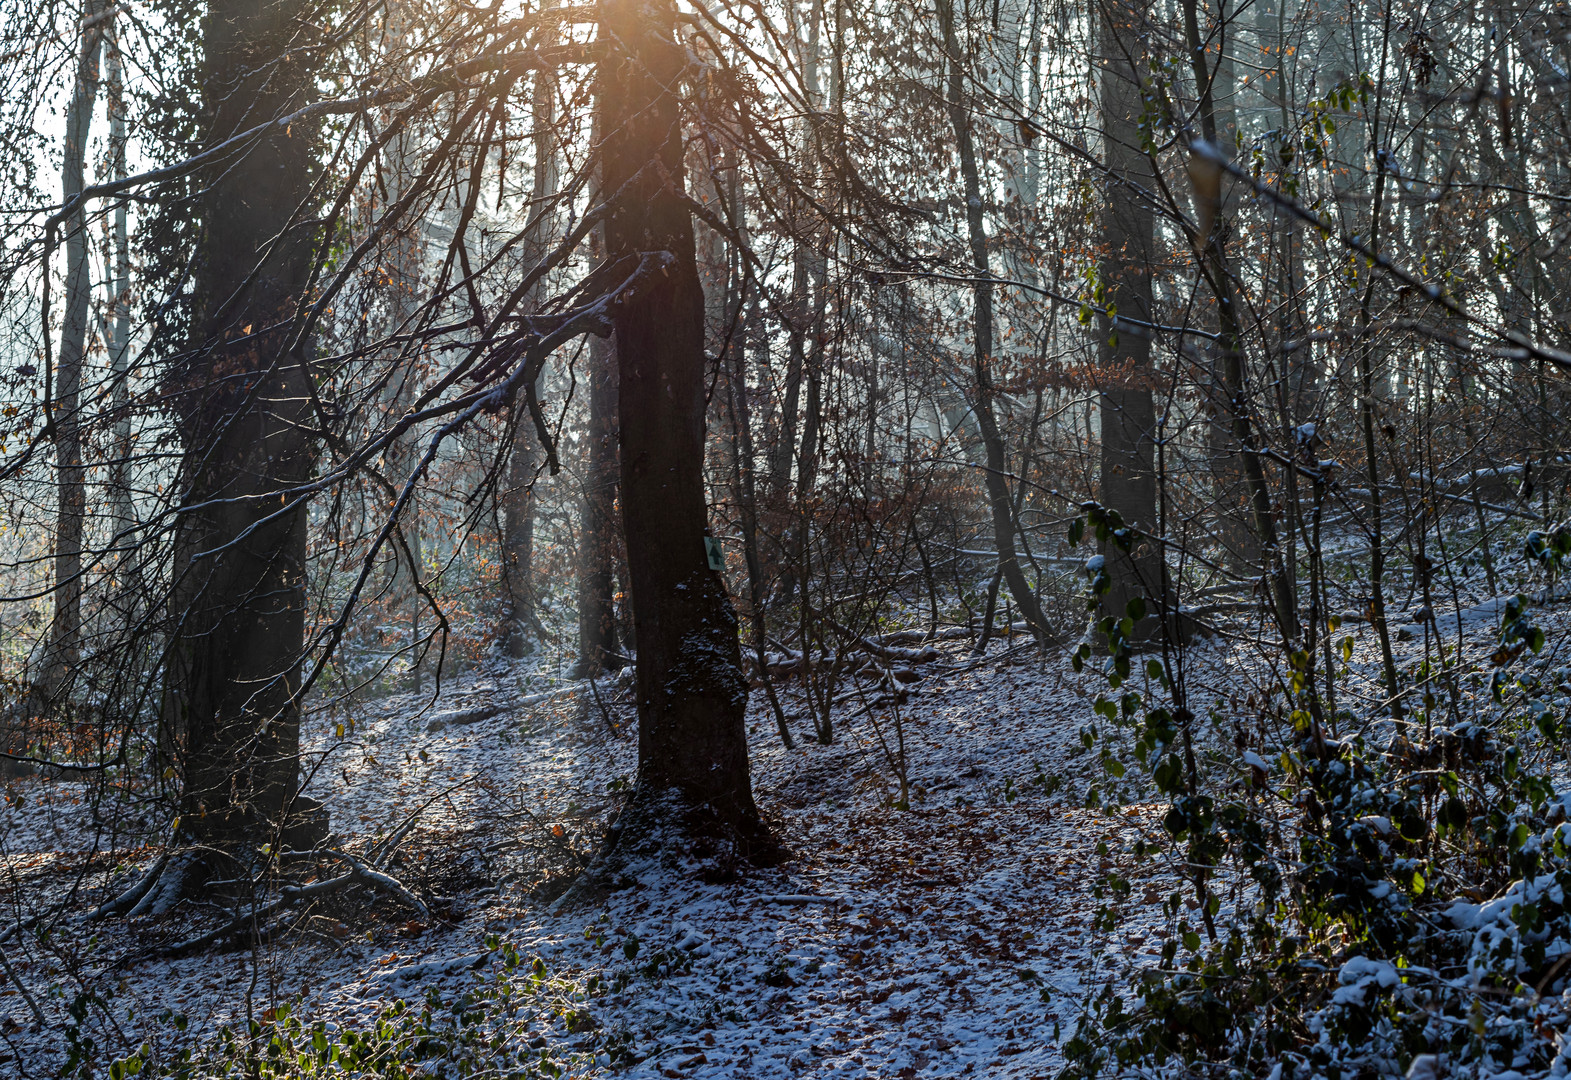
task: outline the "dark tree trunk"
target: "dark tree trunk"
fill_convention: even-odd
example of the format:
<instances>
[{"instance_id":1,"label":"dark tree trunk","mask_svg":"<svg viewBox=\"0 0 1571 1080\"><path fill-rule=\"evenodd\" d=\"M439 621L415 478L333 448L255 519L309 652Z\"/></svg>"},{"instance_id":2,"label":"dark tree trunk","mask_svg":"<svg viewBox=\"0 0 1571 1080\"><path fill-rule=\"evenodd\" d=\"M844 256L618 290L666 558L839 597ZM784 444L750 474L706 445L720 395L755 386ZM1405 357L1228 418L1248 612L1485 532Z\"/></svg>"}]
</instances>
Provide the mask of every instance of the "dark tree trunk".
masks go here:
<instances>
[{"instance_id":1,"label":"dark tree trunk","mask_svg":"<svg viewBox=\"0 0 1571 1080\"><path fill-rule=\"evenodd\" d=\"M1139 121L1143 109L1139 76L1143 69L1142 30L1148 14L1143 0L1111 0L1099 6L1098 47L1101 70L1101 104L1105 161L1108 173L1103 219L1104 256L1100 268L1101 303L1123 318L1145 323L1151 322L1154 215L1148 193L1152 186L1152 169L1141 144ZM1103 318L1099 319L1100 407L1100 501L1120 514L1126 524L1154 534L1156 530L1155 411L1150 379L1150 336L1147 328ZM1123 618L1128 602L1135 597L1161 598L1163 566L1160 550L1149 541L1139 537L1127 554L1110 543L1104 552L1112 587L1103 599L1103 615Z\"/></svg>"},{"instance_id":2,"label":"dark tree trunk","mask_svg":"<svg viewBox=\"0 0 1571 1080\"><path fill-rule=\"evenodd\" d=\"M1228 433L1244 475L1265 579L1269 585L1274 616L1285 641L1295 641L1299 634L1295 594L1290 573L1293 557L1280 549L1278 531L1246 393L1246 374L1238 309L1227 264L1224 238L1221 168L1215 163L1195 162L1192 176L1201 205L1202 228L1209 226L1208 233L1199 237L1204 273L1217 304L1219 336L1217 341L1218 367L1228 423ZM1184 0L1183 7L1188 47L1199 100L1199 114L1205 139L1213 148L1217 146L1218 131L1227 129L1218 123L1212 92L1213 74L1207 70L1204 43L1200 35L1196 0ZM1290 482L1287 503L1297 502Z\"/></svg>"},{"instance_id":3,"label":"dark tree trunk","mask_svg":"<svg viewBox=\"0 0 1571 1080\"><path fill-rule=\"evenodd\" d=\"M616 549L615 505L617 494L617 393L615 355L610 343L598 338L589 339L589 395L588 440L578 558L579 659L574 673L579 677L592 677L623 666L617 644L614 596L614 569Z\"/></svg>"},{"instance_id":4,"label":"dark tree trunk","mask_svg":"<svg viewBox=\"0 0 1571 1080\"><path fill-rule=\"evenodd\" d=\"M770 461L770 490L783 498L791 491L792 458L796 448L798 415L803 371L806 366L806 334L808 326L808 257L803 244L799 243L793 259L793 269L790 314L787 324L788 351L779 428Z\"/></svg>"},{"instance_id":5,"label":"dark tree trunk","mask_svg":"<svg viewBox=\"0 0 1571 1080\"><path fill-rule=\"evenodd\" d=\"M312 242L309 229L288 227L309 191L314 139L305 124L260 139L240 159L227 159L203 173L199 211L204 229L195 281L192 347L174 367L169 388L183 445L183 503L177 529L165 719L182 758L184 783L178 839L238 855L269 837L296 796L299 753L299 672L304 641L306 513L286 492L311 476L313 457L304 348L290 350L291 316L305 286ZM311 82L298 45L298 1L215 0L204 27L205 71L203 103L209 142L302 105Z\"/></svg>"},{"instance_id":6,"label":"dark tree trunk","mask_svg":"<svg viewBox=\"0 0 1571 1080\"><path fill-rule=\"evenodd\" d=\"M666 251L674 260L655 286L615 308L621 442L621 501L638 650L639 774L632 805L624 815L623 846L634 832L647 836L672 812L687 816L686 829L731 838L743 852L766 848L769 838L751 796L745 726L748 686L741 669L737 620L719 574L708 569L704 539L707 517L703 472L705 410L703 297L696 266L693 227L683 196L682 114L674 91L681 78L685 53L675 40L676 7L670 0L606 0L600 5L602 38L609 49L599 74L603 191L618 193L605 230L607 257L613 262L651 251Z\"/></svg>"}]
</instances>

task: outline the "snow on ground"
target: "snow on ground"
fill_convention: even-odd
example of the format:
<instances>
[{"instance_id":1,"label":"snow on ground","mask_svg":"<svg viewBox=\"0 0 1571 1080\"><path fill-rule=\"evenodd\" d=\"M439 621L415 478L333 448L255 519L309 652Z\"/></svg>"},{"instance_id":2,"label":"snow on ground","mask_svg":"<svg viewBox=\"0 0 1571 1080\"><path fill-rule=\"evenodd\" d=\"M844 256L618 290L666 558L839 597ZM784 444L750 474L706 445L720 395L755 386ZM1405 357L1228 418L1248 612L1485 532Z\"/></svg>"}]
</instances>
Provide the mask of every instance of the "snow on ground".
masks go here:
<instances>
[{"instance_id":1,"label":"snow on ground","mask_svg":"<svg viewBox=\"0 0 1571 1080\"><path fill-rule=\"evenodd\" d=\"M169 916L87 925L69 916L46 944L26 935L3 944L13 973L0 988L0 1076L54 1076L61 1060L66 1009L93 990L84 1028L109 1057L148 1038L162 1045L199 1036L298 998L306 1015L361 1025L396 996L420 1001L432 986L449 997L500 962L485 941L493 933L581 989L582 1017L544 1017L533 1043L580 1075L715 1077L946 1076L1049 1077L1085 994L1120 985L1189 925L1161 908L1180 883L1158 860L1133 858L1133 843L1159 835L1162 807L1139 801L1111 813L1084 808L1087 786L1107 780L1081 740L1100 679L1070 674L1064 654L1041 655L1016 640L977 662L953 642L902 706L866 712L852 700L836 713L837 742L814 744L794 691L784 694L802 745L783 750L760 693L749 719L756 799L792 856L778 867L717 874L712 860L674 858L633 868L630 885L563 912L551 906L573 864L591 853L635 767L636 747L625 683L542 695L538 670L525 665L451 680L436 700L405 695L345 708L315 722L309 740L315 770L308 790L326 801L339 845L360 851L408 826L391 871L428 901L439 918L430 926L386 896L323 903L304 912L291 934L253 949L149 961L144 951L214 925L212 908L187 904ZM82 912L148 862L161 822L130 797L99 799L80 783L36 778L8 781L0 823L7 925L50 900ZM1263 669L1246 642L1210 642L1187 652L1194 696L1243 721ZM1347 626L1355 641L1351 669L1376 701L1378 665L1368 627ZM1112 871L1131 882L1129 898L1098 922L1098 884ZM1468 622L1468 659L1494 648L1496 628L1482 618ZM912 803L899 810L893 752L903 738ZM40 1032L13 978L28 986L51 1024ZM1422 656L1422 633L1399 644L1404 665ZM191 1020L184 1036L159 1019L167 1009Z\"/></svg>"},{"instance_id":2,"label":"snow on ground","mask_svg":"<svg viewBox=\"0 0 1571 1080\"><path fill-rule=\"evenodd\" d=\"M1121 922L1113 934L1093 929L1094 887L1106 869L1129 870L1129 845L1160 827L1154 810L1106 815L1078 807L1086 782L1075 777L1088 706L1062 658L1004 646L978 665L956 647L899 709L912 793L911 810L895 809L894 711L842 711L834 745L810 743L804 718L798 750L784 751L759 699L750 718L756 799L792 854L784 864L717 881L693 860L638 868L635 884L558 914L535 884L572 851L589 853L637 756L625 691L602 681L600 696L522 694L512 674L455 679L432 708L408 695L363 706L341 740L318 732L313 751L330 749L308 788L326 801L341 845L365 845L420 812L403 860L391 869L454 922L427 928L385 897L373 901L369 927L351 911L326 906L287 939L257 948L163 961L124 959L139 949L211 926L213 913L193 904L164 919L138 919L69 930L68 940L6 944L14 966L56 1025L83 985L97 986L110 1004L89 1026L110 1052L171 1033L156 1018L166 1008L189 1016L191 1033L240 1022L299 994L307 1013L349 1021L369 1015L396 995L418 1000L432 984L454 991L472 978L491 932L581 980L597 972L613 990L589 1000L593 1032L552 1035L583 1076L608 1069L598 1047L616 1035L637 1059L625 1076L1047 1076L1060 1061L1058 1043L1072 1031L1076 997L1156 953L1166 929ZM84 866L95 811L81 784L37 779L10 782L13 797L0 820L16 900L65 883ZM31 1012L10 984L0 991L0 1074L52 1076L62 1048L58 1032L29 1032ZM89 862L81 896L97 900L108 867L146 865L148 847Z\"/></svg>"}]
</instances>

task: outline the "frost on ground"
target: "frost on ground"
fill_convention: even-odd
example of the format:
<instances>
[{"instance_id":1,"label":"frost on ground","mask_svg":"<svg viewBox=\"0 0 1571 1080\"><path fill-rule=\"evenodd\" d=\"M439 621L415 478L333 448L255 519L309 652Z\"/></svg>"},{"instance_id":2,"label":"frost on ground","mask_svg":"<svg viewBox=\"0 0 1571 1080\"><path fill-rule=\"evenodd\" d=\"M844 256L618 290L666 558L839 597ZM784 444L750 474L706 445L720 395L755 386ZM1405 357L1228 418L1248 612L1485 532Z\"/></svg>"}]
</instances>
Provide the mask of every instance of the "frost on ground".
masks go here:
<instances>
[{"instance_id":1,"label":"frost on ground","mask_svg":"<svg viewBox=\"0 0 1571 1080\"><path fill-rule=\"evenodd\" d=\"M214 913L191 904L164 918L97 924L39 943L13 939L7 946L13 967L57 1027L41 1037L16 987L0 989L7 1069L19 1076L53 1075L67 1049L60 1036L71 1006L94 993L83 1028L107 1059L146 1038L174 1042L300 998L300 1013L361 1022L398 996L420 1001L432 986L452 995L498 959L485 943L493 935L594 991L580 1015L540 1033L542 1048L584 1075L615 1068L634 1076L1049 1075L1073 1025L1075 995L1156 951L1158 926L1094 930L1095 885L1158 820L1140 810L1109 816L1078 807L1087 783L1076 776L1086 704L1061 660L1003 647L979 665L958 649L946 655L899 709L911 794L910 810L896 809L894 710L866 713L850 702L838 717L838 742L784 751L762 709L751 719L756 799L791 854L781 866L763 870L678 858L634 868L625 887L566 912L550 906L571 868L590 854L636 764L630 710L616 686L552 697L522 693L513 674L468 676L446 687L434 707L407 696L365 706L341 741L320 732L321 760L308 790L327 802L338 843L353 851L408 827L395 872L449 921L426 927L387 897L324 904L302 913L294 933L258 948L151 961L136 954L210 925ZM4 821L4 855L15 900L79 883L82 909L149 861L155 822L122 813L117 859L86 855L109 815L80 783L35 779L13 782ZM189 1018L184 1035L159 1018L168 1010Z\"/></svg>"},{"instance_id":2,"label":"frost on ground","mask_svg":"<svg viewBox=\"0 0 1571 1080\"><path fill-rule=\"evenodd\" d=\"M1017 642L1002 642L981 662L953 643L897 708L847 701L835 716L837 742L782 749L760 693L750 717L756 800L791 855L778 867L758 869L678 854L631 867L620 887L573 908L554 903L575 870L590 858L634 772L636 748L625 684L540 694L534 669L498 669L446 683L436 701L409 695L362 704L316 724L309 791L328 805L337 845L350 852L396 847L388 867L432 909L430 924L386 895L346 894L298 911L287 933L258 945L161 961L148 952L214 925L217 911L190 903L167 915L88 924L71 914L45 942L27 932L3 942L9 968L0 974L0 1075L48 1077L89 1040L100 1066L147 1040L162 1050L293 1007L295 1015L362 1027L395 1000L450 999L500 967L509 947L559 982L559 1001L513 1034L531 1051L577 1075L752 1077L1051 1076L1085 995L1150 964L1173 935L1189 934L1184 885L1163 861L1135 858L1136 842L1157 840L1164 809L1126 782L1117 811L1086 809L1089 787L1117 788L1083 736L1100 681ZM85 912L151 862L162 828L138 794L37 777L9 782L0 821L7 927L49 910ZM1245 646L1213 643L1190 651L1194 695L1244 718L1251 657ZM1225 737L1209 752L1220 769L1266 772L1274 755L1231 753ZM1348 651L1351 669L1373 668L1367 627ZM910 809L899 809L895 757L904 742ZM1384 973L1346 971L1344 992L1353 996ZM1491 627L1480 624L1468 648L1486 648ZM805 741L811 725L798 708L792 722ZM37 1029L29 997L49 1021Z\"/></svg>"}]
</instances>

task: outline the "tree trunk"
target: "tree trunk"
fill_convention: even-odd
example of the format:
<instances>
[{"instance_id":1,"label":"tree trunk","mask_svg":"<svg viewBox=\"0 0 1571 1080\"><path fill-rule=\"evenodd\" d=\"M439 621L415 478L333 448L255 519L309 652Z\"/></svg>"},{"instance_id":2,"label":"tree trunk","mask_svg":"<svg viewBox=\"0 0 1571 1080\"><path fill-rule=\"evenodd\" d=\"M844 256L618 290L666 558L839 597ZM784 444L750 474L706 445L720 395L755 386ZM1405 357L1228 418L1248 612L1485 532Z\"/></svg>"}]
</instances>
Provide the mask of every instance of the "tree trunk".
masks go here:
<instances>
[{"instance_id":1,"label":"tree trunk","mask_svg":"<svg viewBox=\"0 0 1571 1080\"><path fill-rule=\"evenodd\" d=\"M577 678L596 677L603 671L619 669L624 664L618 652L614 595L614 570L616 550L615 511L618 484L616 359L613 346L602 338L589 339L589 393L588 440L578 554L579 659L575 671Z\"/></svg>"},{"instance_id":2,"label":"tree trunk","mask_svg":"<svg viewBox=\"0 0 1571 1080\"><path fill-rule=\"evenodd\" d=\"M130 621L145 610L139 546L136 535L140 524L132 497L130 463L133 450L133 436L130 385L130 256L127 203L121 200L114 209L112 251L105 254L107 277L112 284L113 298L105 323L112 381L113 445L108 490L113 541L119 570L117 585L124 616ZM117 27L111 21L106 27L106 89L109 126L109 155L112 176L118 179L127 175L123 60Z\"/></svg>"},{"instance_id":3,"label":"tree trunk","mask_svg":"<svg viewBox=\"0 0 1571 1080\"><path fill-rule=\"evenodd\" d=\"M769 483L772 493L783 498L790 494L793 459L797 456L797 428L803 373L808 368L807 335L821 331L822 311L816 311L816 319L808 313L819 306L812 301L816 269L823 260L813 252L817 212L802 199L793 196L791 229L793 240L791 290L787 322L788 352L777 439L771 455ZM802 73L803 87L810 109L821 108L820 66L824 0L811 0L805 42L797 25L795 5L785 8ZM821 153L815 116L809 115L802 120L800 152L805 163L818 161ZM816 279L820 292L824 287L821 272Z\"/></svg>"},{"instance_id":4,"label":"tree trunk","mask_svg":"<svg viewBox=\"0 0 1571 1080\"><path fill-rule=\"evenodd\" d=\"M1025 577L1015 549L1016 525L1007 474L1008 464L1002 436L993 411L993 389L991 371L993 344L992 292L988 242L984 226L980 179L969 115L964 103L965 73L954 18L953 0L938 0L936 5L949 66L947 106L958 146L967 207L968 233L974 268L973 357L975 383L971 403L985 449L985 479L1001 575L1021 613L1041 641L1058 640Z\"/></svg>"},{"instance_id":5,"label":"tree trunk","mask_svg":"<svg viewBox=\"0 0 1571 1080\"><path fill-rule=\"evenodd\" d=\"M1199 218L1208 233L1197 238L1205 275L1217 305L1219 334L1217 342L1218 367L1229 441L1243 472L1265 580L1275 620L1284 642L1296 642L1299 636L1296 597L1291 575L1292 556L1281 545L1248 400L1241 326L1232 281L1226 262L1222 169L1216 162L1199 162L1193 178L1209 177L1198 185L1197 196L1203 203ZM1206 47L1200 35L1197 0L1183 0L1183 9L1192 70L1196 85L1203 137L1216 149L1219 129L1213 94L1213 75L1207 68ZM1287 484L1290 500L1297 495L1291 472Z\"/></svg>"},{"instance_id":6,"label":"tree trunk","mask_svg":"<svg viewBox=\"0 0 1571 1080\"><path fill-rule=\"evenodd\" d=\"M82 546L85 499L79 407L92 286L84 210L78 208L65 222L67 259L65 301L49 433L56 451L57 513L53 563L53 612L34 698L38 712L56 708L79 659L81 644ZM84 28L80 38L75 81L67 111L62 170L62 191L65 201L80 195L85 183L85 157L99 81L103 34L101 19L102 0L86 0L83 11Z\"/></svg>"},{"instance_id":7,"label":"tree trunk","mask_svg":"<svg viewBox=\"0 0 1571 1080\"><path fill-rule=\"evenodd\" d=\"M1104 158L1108 174L1103 216L1104 253L1099 271L1100 303L1119 317L1150 323L1153 308L1151 272L1154 260L1151 165L1142 147L1139 120L1142 113L1140 74L1145 62L1141 44L1148 13L1143 0L1111 0L1099 8L1098 42ZM1156 532L1155 413L1150 377L1151 341L1147 329L1104 316L1099 317L1098 359L1101 368L1100 415L1100 502L1120 514L1126 524L1150 533ZM1165 568L1160 548L1139 536L1127 554L1111 543L1103 550L1111 587L1103 598L1102 615L1121 619L1130 600L1139 597L1161 598Z\"/></svg>"},{"instance_id":8,"label":"tree trunk","mask_svg":"<svg viewBox=\"0 0 1571 1080\"><path fill-rule=\"evenodd\" d=\"M401 543L394 546L389 589L390 624L394 629L394 645L408 657L400 682L415 693L422 692L429 651L420 626L427 602L420 589L423 564L420 499L417 491L406 505L397 527ZM389 232L387 324L384 331L390 339L410 333L419 317L425 223L416 215L408 214L393 223ZM406 125L391 140L386 150L386 207L399 206L415 184L419 171L418 131ZM386 409L393 417L404 413L421 394L420 344L393 345L387 360L398 368L388 381ZM419 433L412 429L394 440L387 453L391 483L400 488L419 464L424 449ZM404 0L393 0L388 4L383 47L391 55L405 57L410 44L412 18ZM399 117L389 108L381 117L382 124L392 124ZM406 63L395 68L397 78L409 77Z\"/></svg>"},{"instance_id":9,"label":"tree trunk","mask_svg":"<svg viewBox=\"0 0 1571 1080\"><path fill-rule=\"evenodd\" d=\"M515 432L505 505L504 534L502 538L503 578L508 608L502 632L507 653L517 659L534 651L533 637L544 636L537 616L533 568L533 548L536 498L534 488L539 472L535 435L526 408L516 409ZM556 196L559 183L557 149L553 135L554 103L554 80L547 71L536 72L533 90L532 119L534 124L533 211L526 228L525 247L532 259L543 258L556 217L549 201ZM525 310L532 311L539 305L537 295L525 298ZM554 43L552 35L542 45Z\"/></svg>"},{"instance_id":10,"label":"tree trunk","mask_svg":"<svg viewBox=\"0 0 1571 1080\"><path fill-rule=\"evenodd\" d=\"M166 721L183 755L183 789L177 838L237 856L272 833L295 798L299 756L299 672L304 644L306 512L288 493L311 476L313 460L304 347L290 350L293 312L305 286L313 239L310 229L286 227L298 217L307 218L315 132L299 123L261 138L244 156L205 169L198 211L204 228L195 275L192 346L172 367L169 390L183 444L183 499L177 526L170 651L165 684ZM206 142L215 143L261 119L301 107L312 81L296 39L298 1L215 0L204 26Z\"/></svg>"},{"instance_id":11,"label":"tree trunk","mask_svg":"<svg viewBox=\"0 0 1571 1080\"><path fill-rule=\"evenodd\" d=\"M540 633L533 578L533 552L535 509L534 487L539 475L534 432L526 409L520 407L516 412L512 453L503 501L502 576L506 607L500 635L506 653L515 659L529 656L535 649L534 637Z\"/></svg>"},{"instance_id":12,"label":"tree trunk","mask_svg":"<svg viewBox=\"0 0 1571 1080\"><path fill-rule=\"evenodd\" d=\"M614 309L621 435L621 500L638 649L639 772L618 844L647 840L672 813L683 816L688 830L729 838L744 854L768 848L768 835L751 796L744 717L749 691L741 669L737 620L720 576L708 568L704 539L707 519L703 470L705 409L703 299L696 266L692 221L682 196L684 152L681 111L674 92L686 60L674 34L677 12L672 0L605 0L601 6L601 38L608 50L599 72L602 190L618 194L605 230L607 257L612 263L649 251L666 251L674 259L657 285Z\"/></svg>"}]
</instances>

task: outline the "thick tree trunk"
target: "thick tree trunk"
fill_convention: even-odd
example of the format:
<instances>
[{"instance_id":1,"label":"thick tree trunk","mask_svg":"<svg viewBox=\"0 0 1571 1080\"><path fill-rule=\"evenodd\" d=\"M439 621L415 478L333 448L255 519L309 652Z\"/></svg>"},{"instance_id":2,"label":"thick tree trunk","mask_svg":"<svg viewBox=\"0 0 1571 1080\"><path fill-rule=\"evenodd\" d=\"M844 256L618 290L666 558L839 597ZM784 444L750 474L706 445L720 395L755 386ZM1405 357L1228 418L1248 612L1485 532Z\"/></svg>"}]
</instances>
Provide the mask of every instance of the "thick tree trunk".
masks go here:
<instances>
[{"instance_id":1,"label":"thick tree trunk","mask_svg":"<svg viewBox=\"0 0 1571 1080\"><path fill-rule=\"evenodd\" d=\"M1143 0L1111 0L1099 6L1098 35L1104 156L1108 174L1103 216L1104 255L1100 267L1101 301L1123 319L1151 322L1154 215L1148 193L1152 187L1151 165L1142 148L1139 120L1143 110L1140 77L1144 61L1141 44L1148 13ZM1155 411L1150 379L1151 340L1146 328L1103 317L1099 318L1100 412L1100 502L1119 513L1127 525L1152 533L1156 532ZM1162 597L1164 566L1159 547L1139 537L1127 554L1110 543L1103 552L1112 587L1103 598L1103 615L1122 619L1130 599Z\"/></svg>"},{"instance_id":2,"label":"thick tree trunk","mask_svg":"<svg viewBox=\"0 0 1571 1080\"><path fill-rule=\"evenodd\" d=\"M614 571L617 545L615 511L618 484L616 356L612 344L600 338L591 338L589 344L587 460L585 467L578 556L579 659L575 668L576 677L597 677L602 671L619 669L624 664L618 651L614 587Z\"/></svg>"},{"instance_id":3,"label":"thick tree trunk","mask_svg":"<svg viewBox=\"0 0 1571 1080\"><path fill-rule=\"evenodd\" d=\"M241 158L207 169L199 210L204 229L195 281L194 342L171 373L170 392L184 446L184 496L178 525L165 717L182 756L184 786L177 838L238 856L271 835L296 797L299 754L299 670L304 641L306 513L287 493L310 477L314 463L303 349L289 350L292 314L305 286L313 236L307 228L286 229L309 191L314 133L300 123L264 137ZM297 29L298 2L217 0L206 19L204 97L210 142L303 104L311 84L302 49L288 50Z\"/></svg>"},{"instance_id":4,"label":"thick tree trunk","mask_svg":"<svg viewBox=\"0 0 1571 1080\"><path fill-rule=\"evenodd\" d=\"M707 519L703 473L705 408L703 298L696 267L692 221L681 192L684 173L681 111L674 91L686 61L674 34L677 12L672 0L602 0L601 33L608 50L599 74L603 191L618 193L605 233L608 259L614 262L648 251L667 251L674 261L655 287L615 308L615 337L619 376L623 518L638 648L639 773L632 804L624 815L623 846L640 833L646 841L672 812L685 815L687 830L729 837L744 853L768 847L768 835L751 796L744 717L749 688L741 670L737 620L720 576L708 568L704 539Z\"/></svg>"}]
</instances>

